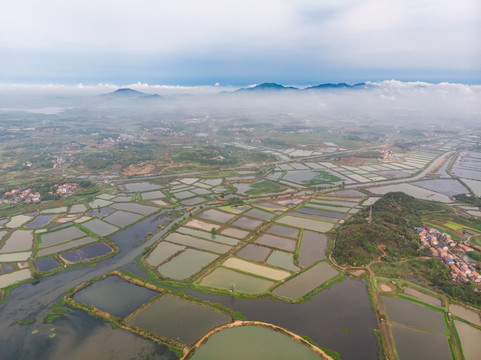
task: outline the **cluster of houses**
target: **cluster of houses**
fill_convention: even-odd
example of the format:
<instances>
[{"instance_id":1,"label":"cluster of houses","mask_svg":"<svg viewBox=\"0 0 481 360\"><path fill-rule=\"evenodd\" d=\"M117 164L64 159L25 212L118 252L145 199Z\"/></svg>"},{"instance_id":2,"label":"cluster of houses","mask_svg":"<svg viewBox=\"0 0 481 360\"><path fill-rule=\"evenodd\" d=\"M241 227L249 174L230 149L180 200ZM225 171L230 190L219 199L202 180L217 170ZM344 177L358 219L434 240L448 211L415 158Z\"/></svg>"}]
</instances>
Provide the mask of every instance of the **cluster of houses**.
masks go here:
<instances>
[{"instance_id":1,"label":"cluster of houses","mask_svg":"<svg viewBox=\"0 0 481 360\"><path fill-rule=\"evenodd\" d=\"M413 229L419 232L421 247L429 249L430 253L433 257L439 257L445 265L451 269L450 273L454 281L463 282L472 281L476 283L481 283L481 276L476 270L474 266L463 259L466 252L473 251L475 250L462 242L456 242L451 239L451 236L439 230L428 226L420 228L417 227Z\"/></svg>"},{"instance_id":2,"label":"cluster of houses","mask_svg":"<svg viewBox=\"0 0 481 360\"><path fill-rule=\"evenodd\" d=\"M32 192L32 189L21 190L16 188L12 189L12 190L5 192L3 197L0 200L0 204L16 204L22 202L28 203L35 202L40 202L41 198L40 193L36 192L37 193Z\"/></svg>"},{"instance_id":3,"label":"cluster of houses","mask_svg":"<svg viewBox=\"0 0 481 360\"><path fill-rule=\"evenodd\" d=\"M57 184L54 185L52 193L54 193L58 195L62 195L69 196L73 194L79 187L79 184L75 183L66 183L61 185Z\"/></svg>"},{"instance_id":4,"label":"cluster of houses","mask_svg":"<svg viewBox=\"0 0 481 360\"><path fill-rule=\"evenodd\" d=\"M390 161L394 160L394 159L393 155L392 150L386 149L381 149L379 150L380 154L379 160L384 161Z\"/></svg>"}]
</instances>

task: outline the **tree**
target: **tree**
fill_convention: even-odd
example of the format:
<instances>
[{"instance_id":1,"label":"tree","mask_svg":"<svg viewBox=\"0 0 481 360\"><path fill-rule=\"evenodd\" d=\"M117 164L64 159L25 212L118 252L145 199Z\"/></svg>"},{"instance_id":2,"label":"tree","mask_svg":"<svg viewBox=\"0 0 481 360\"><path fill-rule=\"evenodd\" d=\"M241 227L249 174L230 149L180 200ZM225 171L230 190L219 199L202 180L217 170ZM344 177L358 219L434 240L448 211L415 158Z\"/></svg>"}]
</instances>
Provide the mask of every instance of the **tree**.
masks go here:
<instances>
[{"instance_id":1,"label":"tree","mask_svg":"<svg viewBox=\"0 0 481 360\"><path fill-rule=\"evenodd\" d=\"M216 234L216 229L217 228L213 227L212 226L211 231L212 236L215 236Z\"/></svg>"}]
</instances>

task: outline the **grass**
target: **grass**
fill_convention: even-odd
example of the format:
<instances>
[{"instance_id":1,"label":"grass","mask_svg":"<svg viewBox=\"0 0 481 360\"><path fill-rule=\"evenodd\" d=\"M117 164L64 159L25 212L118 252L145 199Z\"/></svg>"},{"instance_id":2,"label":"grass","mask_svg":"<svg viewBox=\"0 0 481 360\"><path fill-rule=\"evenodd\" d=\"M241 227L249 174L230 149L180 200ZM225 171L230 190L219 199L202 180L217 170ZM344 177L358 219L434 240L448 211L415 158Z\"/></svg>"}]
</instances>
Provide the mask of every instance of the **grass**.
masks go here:
<instances>
[{"instance_id":1,"label":"grass","mask_svg":"<svg viewBox=\"0 0 481 360\"><path fill-rule=\"evenodd\" d=\"M265 180L260 182L252 184L251 186L251 190L247 191L246 194L251 195L257 195L267 193L278 192L282 191L283 187L280 184L270 181Z\"/></svg>"},{"instance_id":2,"label":"grass","mask_svg":"<svg viewBox=\"0 0 481 360\"><path fill-rule=\"evenodd\" d=\"M62 316L61 314L54 314L50 313L46 315L44 319L44 323L53 323L54 321Z\"/></svg>"},{"instance_id":3,"label":"grass","mask_svg":"<svg viewBox=\"0 0 481 360\"><path fill-rule=\"evenodd\" d=\"M321 171L315 171L317 174L314 178L308 181L303 181L303 184L310 186L316 185L327 184L331 185L335 183L336 182L341 181L341 179L334 175L326 171L325 171L319 170Z\"/></svg>"},{"instance_id":4,"label":"grass","mask_svg":"<svg viewBox=\"0 0 481 360\"><path fill-rule=\"evenodd\" d=\"M32 323L36 322L36 318L35 317L31 317L29 318L28 318L24 320L18 320L17 323L21 325L31 324Z\"/></svg>"}]
</instances>

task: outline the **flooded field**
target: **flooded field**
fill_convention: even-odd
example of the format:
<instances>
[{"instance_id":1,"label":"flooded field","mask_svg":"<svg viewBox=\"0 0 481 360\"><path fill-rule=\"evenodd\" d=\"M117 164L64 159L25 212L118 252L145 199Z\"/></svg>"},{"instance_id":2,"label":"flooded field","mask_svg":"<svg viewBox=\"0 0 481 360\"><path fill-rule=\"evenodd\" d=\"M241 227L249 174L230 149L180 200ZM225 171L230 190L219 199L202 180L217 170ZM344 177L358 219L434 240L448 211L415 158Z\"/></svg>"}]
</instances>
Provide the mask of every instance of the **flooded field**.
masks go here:
<instances>
[{"instance_id":1,"label":"flooded field","mask_svg":"<svg viewBox=\"0 0 481 360\"><path fill-rule=\"evenodd\" d=\"M15 283L19 281L22 281L31 278L30 269L24 269L6 274L0 275L0 288L4 288Z\"/></svg>"},{"instance_id":2,"label":"flooded field","mask_svg":"<svg viewBox=\"0 0 481 360\"><path fill-rule=\"evenodd\" d=\"M131 193L148 191L157 190L163 188L159 185L153 184L149 182L136 182L134 183L129 183L123 184L127 192Z\"/></svg>"},{"instance_id":3,"label":"flooded field","mask_svg":"<svg viewBox=\"0 0 481 360\"><path fill-rule=\"evenodd\" d=\"M143 215L149 215L159 210L157 207L150 206L134 203L117 203L110 206L113 208L118 210L122 210L137 213Z\"/></svg>"},{"instance_id":4,"label":"flooded field","mask_svg":"<svg viewBox=\"0 0 481 360\"><path fill-rule=\"evenodd\" d=\"M16 230L11 233L9 238L5 241L3 245L0 249L1 254L7 253L24 251L32 249L34 239L32 231L24 230Z\"/></svg>"},{"instance_id":5,"label":"flooded field","mask_svg":"<svg viewBox=\"0 0 481 360\"><path fill-rule=\"evenodd\" d=\"M23 225L29 221L33 218L32 216L20 215L15 215L17 216L12 216L9 222L5 224L6 227L11 228L15 228L19 227Z\"/></svg>"},{"instance_id":6,"label":"flooded field","mask_svg":"<svg viewBox=\"0 0 481 360\"><path fill-rule=\"evenodd\" d=\"M158 292L130 283L117 276L110 276L88 286L72 296L75 301L87 304L89 306L93 305L100 310L108 313L112 315L124 318L138 308L147 303L154 297L159 296Z\"/></svg>"},{"instance_id":7,"label":"flooded field","mask_svg":"<svg viewBox=\"0 0 481 360\"><path fill-rule=\"evenodd\" d=\"M100 236L106 236L111 234L119 230L119 228L115 226L98 219L93 219L81 224L81 225L96 234Z\"/></svg>"},{"instance_id":8,"label":"flooded field","mask_svg":"<svg viewBox=\"0 0 481 360\"><path fill-rule=\"evenodd\" d=\"M297 210L297 211L310 214L328 217L335 218L337 219L343 217L344 214L342 213L331 211L319 209L316 209L308 207L302 207L298 209Z\"/></svg>"},{"instance_id":9,"label":"flooded field","mask_svg":"<svg viewBox=\"0 0 481 360\"><path fill-rule=\"evenodd\" d=\"M74 205L70 208L69 213L82 213L86 211L87 209L85 205L83 204L77 204L75 205Z\"/></svg>"},{"instance_id":10,"label":"flooded field","mask_svg":"<svg viewBox=\"0 0 481 360\"><path fill-rule=\"evenodd\" d=\"M141 193L141 195L142 199L147 200L158 199L163 198L166 196L160 191L153 191L149 192L145 192Z\"/></svg>"},{"instance_id":11,"label":"flooded field","mask_svg":"<svg viewBox=\"0 0 481 360\"><path fill-rule=\"evenodd\" d=\"M16 270L16 268L14 264L6 263L0 263L0 274L6 274L12 272Z\"/></svg>"},{"instance_id":12,"label":"flooded field","mask_svg":"<svg viewBox=\"0 0 481 360\"><path fill-rule=\"evenodd\" d=\"M271 249L264 247L252 244L247 244L247 245L236 253L236 256L249 260L255 261L258 262L264 262L266 259L271 250Z\"/></svg>"},{"instance_id":13,"label":"flooded field","mask_svg":"<svg viewBox=\"0 0 481 360\"><path fill-rule=\"evenodd\" d=\"M119 227L124 227L142 218L142 216L140 215L129 212L119 211L117 211L112 214L104 218L105 221L115 225Z\"/></svg>"},{"instance_id":14,"label":"flooded field","mask_svg":"<svg viewBox=\"0 0 481 360\"><path fill-rule=\"evenodd\" d=\"M255 242L260 245L264 245L291 252L295 252L297 245L297 240L290 239L272 235L268 234L263 234L257 238Z\"/></svg>"},{"instance_id":15,"label":"flooded field","mask_svg":"<svg viewBox=\"0 0 481 360\"><path fill-rule=\"evenodd\" d=\"M216 222L223 223L228 222L228 221L236 216L235 214L231 214L219 211L220 210L213 209L209 209L205 211L196 215L199 217L207 220L211 220Z\"/></svg>"},{"instance_id":16,"label":"flooded field","mask_svg":"<svg viewBox=\"0 0 481 360\"><path fill-rule=\"evenodd\" d=\"M403 192L416 198L421 199L441 202L446 203L451 202L448 196L439 193L406 183L401 184L389 185L372 188L368 189L372 192L376 194L385 194L389 192L394 192L398 191Z\"/></svg>"},{"instance_id":17,"label":"flooded field","mask_svg":"<svg viewBox=\"0 0 481 360\"><path fill-rule=\"evenodd\" d=\"M463 353L465 360L478 360L480 356L481 352L481 331L469 325L457 320L454 321L456 330L459 336Z\"/></svg>"},{"instance_id":18,"label":"flooded field","mask_svg":"<svg viewBox=\"0 0 481 360\"><path fill-rule=\"evenodd\" d=\"M236 220L232 223L232 225L252 230L256 229L258 227L263 224L263 221L253 219L241 216Z\"/></svg>"},{"instance_id":19,"label":"flooded field","mask_svg":"<svg viewBox=\"0 0 481 360\"><path fill-rule=\"evenodd\" d=\"M446 332L443 320L443 316L441 312L433 310L418 304L400 298L396 298L385 296L382 297L388 317L391 321L435 332L442 333Z\"/></svg>"},{"instance_id":20,"label":"flooded field","mask_svg":"<svg viewBox=\"0 0 481 360\"><path fill-rule=\"evenodd\" d=\"M153 332L161 336L172 339L187 345L192 345L205 334L216 327L230 323L232 319L227 314L197 303L191 302L175 296L168 295L164 295L131 317L128 321L131 324Z\"/></svg>"},{"instance_id":21,"label":"flooded field","mask_svg":"<svg viewBox=\"0 0 481 360\"><path fill-rule=\"evenodd\" d=\"M211 232L207 232L184 227L179 227L176 231L180 233L181 233L198 237L209 240L232 246L238 244L239 240L225 236L216 234L212 234Z\"/></svg>"},{"instance_id":22,"label":"flooded field","mask_svg":"<svg viewBox=\"0 0 481 360\"><path fill-rule=\"evenodd\" d=\"M315 232L308 230L304 230L302 236L301 242L299 250L299 255L298 262L300 266L305 267L309 266L315 262L326 258L325 251L327 247L327 237L323 234Z\"/></svg>"},{"instance_id":23,"label":"flooded field","mask_svg":"<svg viewBox=\"0 0 481 360\"><path fill-rule=\"evenodd\" d=\"M104 207L102 208L94 209L86 213L88 214L85 215L97 217L102 217L106 216L115 211L116 210L108 207Z\"/></svg>"},{"instance_id":24,"label":"flooded field","mask_svg":"<svg viewBox=\"0 0 481 360\"><path fill-rule=\"evenodd\" d=\"M230 250L231 248L230 246L198 238L192 236L179 233L172 233L166 237L165 240L181 245L197 248L203 250L211 251L220 254L224 253Z\"/></svg>"},{"instance_id":25,"label":"flooded field","mask_svg":"<svg viewBox=\"0 0 481 360\"><path fill-rule=\"evenodd\" d=\"M192 219L185 223L185 226L193 227L194 228L207 231L211 231L212 228L218 229L222 226L220 225L208 222L203 221L198 219Z\"/></svg>"},{"instance_id":26,"label":"flooded field","mask_svg":"<svg viewBox=\"0 0 481 360\"><path fill-rule=\"evenodd\" d=\"M400 360L424 360L428 359L445 360L451 360L452 358L448 340L444 335L422 331L421 331L396 325L392 325L391 329L396 347L397 352Z\"/></svg>"},{"instance_id":27,"label":"flooded field","mask_svg":"<svg viewBox=\"0 0 481 360\"><path fill-rule=\"evenodd\" d=\"M219 267L202 279L199 285L203 286L228 290L232 289L236 291L252 294L264 293L268 288L272 286L275 282L268 280L255 277L229 269L221 267Z\"/></svg>"},{"instance_id":28,"label":"flooded field","mask_svg":"<svg viewBox=\"0 0 481 360\"><path fill-rule=\"evenodd\" d=\"M168 262L160 266L157 270L161 276L177 280L184 280L192 276L217 258L217 255L201 251L190 249L186 249L185 251L176 256Z\"/></svg>"},{"instance_id":29,"label":"flooded field","mask_svg":"<svg viewBox=\"0 0 481 360\"><path fill-rule=\"evenodd\" d=\"M279 286L272 291L274 294L292 300L297 300L339 273L326 263L323 262L318 264Z\"/></svg>"},{"instance_id":30,"label":"flooded field","mask_svg":"<svg viewBox=\"0 0 481 360\"><path fill-rule=\"evenodd\" d=\"M287 215L275 221L279 223L295 227L300 228L321 232L326 232L330 230L334 224L305 218Z\"/></svg>"},{"instance_id":31,"label":"flooded field","mask_svg":"<svg viewBox=\"0 0 481 360\"><path fill-rule=\"evenodd\" d=\"M85 237L80 239L74 240L60 244L38 250L37 255L38 256L43 256L51 254L62 251L79 246L88 244L97 241L97 239L90 237Z\"/></svg>"},{"instance_id":32,"label":"flooded field","mask_svg":"<svg viewBox=\"0 0 481 360\"><path fill-rule=\"evenodd\" d=\"M472 310L469 310L465 308L458 305L451 304L449 307L449 311L455 315L476 325L481 326L481 321L480 317L478 313Z\"/></svg>"},{"instance_id":33,"label":"flooded field","mask_svg":"<svg viewBox=\"0 0 481 360\"><path fill-rule=\"evenodd\" d=\"M481 181L477 180L466 179L462 179L465 184L471 189L476 196L481 197Z\"/></svg>"},{"instance_id":34,"label":"flooded field","mask_svg":"<svg viewBox=\"0 0 481 360\"><path fill-rule=\"evenodd\" d=\"M49 222L53 220L57 215L39 215L30 222L25 225L25 227L30 228L34 228L46 226Z\"/></svg>"},{"instance_id":35,"label":"flooded field","mask_svg":"<svg viewBox=\"0 0 481 360\"><path fill-rule=\"evenodd\" d=\"M256 209L251 209L243 214L243 215L251 217L256 218L263 220L268 220L275 216L274 214L262 210Z\"/></svg>"},{"instance_id":36,"label":"flooded field","mask_svg":"<svg viewBox=\"0 0 481 360\"><path fill-rule=\"evenodd\" d=\"M191 358L193 360L211 360L218 359L241 360L250 359L254 360L261 359L289 359L320 360L320 356L307 346L296 341L286 334L274 330L269 328L258 326L240 326L222 330L212 335L194 354Z\"/></svg>"},{"instance_id":37,"label":"flooded field","mask_svg":"<svg viewBox=\"0 0 481 360\"><path fill-rule=\"evenodd\" d=\"M404 286L403 289L405 293L414 297L420 300L428 303L433 305L440 306L442 305L441 300L435 297L426 294L422 292L409 287Z\"/></svg>"},{"instance_id":38,"label":"flooded field","mask_svg":"<svg viewBox=\"0 0 481 360\"><path fill-rule=\"evenodd\" d=\"M113 201L109 201L101 199L97 199L89 203L89 205L92 209L96 209L108 206L113 203L111 202Z\"/></svg>"},{"instance_id":39,"label":"flooded field","mask_svg":"<svg viewBox=\"0 0 481 360\"><path fill-rule=\"evenodd\" d=\"M219 232L224 235L230 236L239 239L243 239L250 233L247 231L228 227Z\"/></svg>"},{"instance_id":40,"label":"flooded field","mask_svg":"<svg viewBox=\"0 0 481 360\"><path fill-rule=\"evenodd\" d=\"M297 239L299 235L299 229L281 225L275 224L274 225L270 227L267 231L267 233L279 235L286 237L291 237L289 238Z\"/></svg>"},{"instance_id":41,"label":"flooded field","mask_svg":"<svg viewBox=\"0 0 481 360\"><path fill-rule=\"evenodd\" d=\"M4 254L0 254L0 262L7 262L24 261L28 260L31 256L32 252L30 251L26 251L28 252L21 252Z\"/></svg>"},{"instance_id":42,"label":"flooded field","mask_svg":"<svg viewBox=\"0 0 481 360\"><path fill-rule=\"evenodd\" d=\"M294 264L294 258L292 253L288 253L281 251L274 250L269 257L266 262L267 264L278 267L295 272L299 271L301 269L295 265Z\"/></svg>"},{"instance_id":43,"label":"flooded field","mask_svg":"<svg viewBox=\"0 0 481 360\"><path fill-rule=\"evenodd\" d=\"M71 251L60 254L60 258L67 263L74 263L92 259L98 257L103 256L113 251L111 247L101 242L100 243L96 243Z\"/></svg>"},{"instance_id":44,"label":"flooded field","mask_svg":"<svg viewBox=\"0 0 481 360\"><path fill-rule=\"evenodd\" d=\"M50 257L44 257L46 258L42 258L35 261L35 265L39 272L46 272L53 269L57 268L60 266L59 264L54 258Z\"/></svg>"},{"instance_id":45,"label":"flooded field","mask_svg":"<svg viewBox=\"0 0 481 360\"><path fill-rule=\"evenodd\" d=\"M183 199L182 204L190 206L199 204L203 203L207 201L206 199L198 196L190 199L184 200Z\"/></svg>"},{"instance_id":46,"label":"flooded field","mask_svg":"<svg viewBox=\"0 0 481 360\"><path fill-rule=\"evenodd\" d=\"M267 278L275 280L281 280L291 275L289 272L257 264L239 258L231 257L224 261L223 266L226 267L239 270L250 273Z\"/></svg>"},{"instance_id":47,"label":"flooded field","mask_svg":"<svg viewBox=\"0 0 481 360\"><path fill-rule=\"evenodd\" d=\"M166 242L160 242L155 248L145 259L148 264L152 266L157 266L178 252L184 250L186 247Z\"/></svg>"},{"instance_id":48,"label":"flooded field","mask_svg":"<svg viewBox=\"0 0 481 360\"><path fill-rule=\"evenodd\" d=\"M446 195L450 196L459 194L463 194L469 192L467 188L458 181L454 179L435 179L433 180L427 180L414 182L411 184L427 189Z\"/></svg>"},{"instance_id":49,"label":"flooded field","mask_svg":"<svg viewBox=\"0 0 481 360\"><path fill-rule=\"evenodd\" d=\"M64 242L78 238L88 235L76 227L72 226L70 227L61 229L53 232L45 233L41 234L42 247L46 247L58 244L59 243Z\"/></svg>"}]
</instances>

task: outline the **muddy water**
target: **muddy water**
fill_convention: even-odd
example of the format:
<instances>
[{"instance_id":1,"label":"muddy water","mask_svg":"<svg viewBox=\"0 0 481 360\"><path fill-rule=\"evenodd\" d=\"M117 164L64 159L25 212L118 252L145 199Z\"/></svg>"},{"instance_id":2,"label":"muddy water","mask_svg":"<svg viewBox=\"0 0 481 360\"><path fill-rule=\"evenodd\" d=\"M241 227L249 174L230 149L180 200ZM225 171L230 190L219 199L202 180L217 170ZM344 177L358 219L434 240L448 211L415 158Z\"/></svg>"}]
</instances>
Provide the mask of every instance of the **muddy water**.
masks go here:
<instances>
[{"instance_id":1,"label":"muddy water","mask_svg":"<svg viewBox=\"0 0 481 360\"><path fill-rule=\"evenodd\" d=\"M313 341L321 346L335 350L340 354L343 360L370 360L378 358L378 349L373 330L377 328L377 321L368 299L365 283L356 280L348 279L340 283L336 283L332 287L314 295L312 301L296 304L292 304L266 299L247 300L218 295L205 294L191 290L185 290L191 295L207 299L213 302L219 302L235 311L239 311L250 320L257 320L271 323L285 328L299 335L308 335Z\"/></svg>"}]
</instances>

